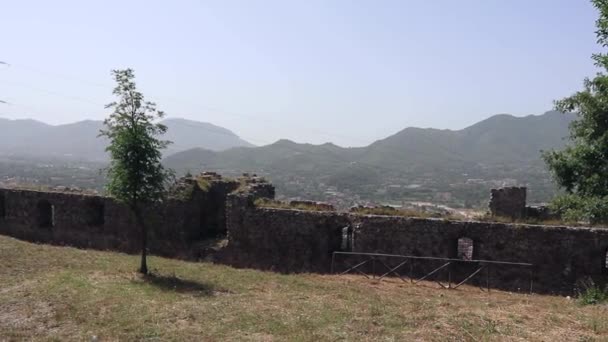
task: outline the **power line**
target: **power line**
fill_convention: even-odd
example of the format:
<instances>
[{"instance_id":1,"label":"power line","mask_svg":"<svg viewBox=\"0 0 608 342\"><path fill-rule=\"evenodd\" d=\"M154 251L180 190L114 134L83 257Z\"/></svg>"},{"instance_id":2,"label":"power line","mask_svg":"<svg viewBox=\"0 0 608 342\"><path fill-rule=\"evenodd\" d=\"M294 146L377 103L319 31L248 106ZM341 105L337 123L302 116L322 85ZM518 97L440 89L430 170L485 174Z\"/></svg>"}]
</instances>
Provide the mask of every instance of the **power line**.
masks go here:
<instances>
[{"instance_id":1,"label":"power line","mask_svg":"<svg viewBox=\"0 0 608 342\"><path fill-rule=\"evenodd\" d=\"M200 125L191 124L184 122L172 120L172 124L176 124L178 125L190 127L205 131L216 134L229 136L230 137L238 137L243 138L247 141L252 141L252 142L260 143L262 141L258 139L252 139L249 137L247 137L239 135L235 135L234 133L230 132L225 132L220 130L216 130L209 128L200 126ZM262 142L262 146L263 145L269 144L266 142ZM244 146L234 146L237 147L246 147Z\"/></svg>"},{"instance_id":2,"label":"power line","mask_svg":"<svg viewBox=\"0 0 608 342\"><path fill-rule=\"evenodd\" d=\"M82 102L102 107L103 105L91 100L80 97L64 94L55 91L51 91L18 82L4 82L7 83L27 88L33 90ZM381 170L383 169L392 172L402 172L402 170L394 169L390 169L369 163L349 160L342 158L339 154L333 153L334 157L344 163L349 167L353 166L357 168L364 168L364 165ZM250 115L228 111L198 104L196 106L205 108L230 115L232 115L254 119L254 117ZM76 81L98 87L102 87L106 88L107 86L99 83L80 80L72 77L63 77L62 78ZM191 125L184 122L175 122L179 124L209 131L215 134L224 134L229 135L228 133L215 131L198 126ZM300 153L303 152L288 146L286 147L294 152ZM28 68L40 73L44 73L46 72L33 68ZM247 140L254 141L258 139L251 139L245 137ZM323 134L330 136L332 135L321 132ZM5 61L1 63L8 65ZM61 77L61 76L54 75L57 77ZM182 102L184 101L178 100L178 101Z\"/></svg>"},{"instance_id":3,"label":"power line","mask_svg":"<svg viewBox=\"0 0 608 342\"><path fill-rule=\"evenodd\" d=\"M5 83L15 85L51 95L58 96L68 99L94 105L102 108L104 105L93 100L77 96L70 95L59 92L47 90L42 88L29 85L21 82L9 81L4 80ZM257 121L278 123L274 120L261 119L249 114L238 113L233 111L229 111L215 107L190 102L167 96L162 95L160 96L152 96L155 98L163 98L182 103L186 102L196 107L205 109L233 116L250 119ZM357 138L341 135L333 134L313 129L308 130L330 137L337 138L348 138L352 140L357 140L364 142ZM111 86L98 83L79 80L71 77L63 77L61 78L75 80L100 87L107 88ZM240 135L244 138L251 141L262 141L260 140ZM27 67L30 69L42 72L38 69ZM54 75L58 78L57 74L50 73L50 75ZM269 144L266 140L263 144Z\"/></svg>"},{"instance_id":4,"label":"power line","mask_svg":"<svg viewBox=\"0 0 608 342\"><path fill-rule=\"evenodd\" d=\"M224 132L220 130L210 128L198 125L186 124L188 123L177 121L172 121L172 124L176 124L179 125L192 127L202 131L205 131L214 134L220 135L224 135L230 137L240 137L230 132ZM23 107L27 109L29 107L29 111L33 113L40 113L40 111L31 107L22 105L23 104L12 104L18 107ZM248 141L251 141L256 142L257 139L249 139L248 137L240 136Z\"/></svg>"},{"instance_id":5,"label":"power line","mask_svg":"<svg viewBox=\"0 0 608 342\"><path fill-rule=\"evenodd\" d=\"M358 168L363 170L366 166L381 170L387 171L393 173L402 173L403 170L395 168L389 168L381 166L375 164L367 163L359 161L355 161L349 160L344 158L338 154L332 153L334 157L345 164L345 166ZM215 134L224 135L234 137L234 135L229 133L211 129L206 127L202 127L198 125L194 125L184 122L176 121L172 121L172 123L184 126L188 126ZM287 145L283 145L282 147L295 153L300 153L304 152L300 149L297 149ZM241 137L247 139L245 140L256 142L257 139L251 139L247 137L243 136ZM15 104L15 106L20 107L28 107L20 104ZM235 146L235 148L245 148L247 147L241 146ZM39 112L36 108L33 112ZM323 148L322 146L318 146L318 148ZM215 152L223 152L221 151L212 151ZM59 95L58 92L54 94Z\"/></svg>"},{"instance_id":6,"label":"power line","mask_svg":"<svg viewBox=\"0 0 608 342\"><path fill-rule=\"evenodd\" d=\"M62 73L51 72L37 68L20 64L13 64L3 63L5 64L14 67L18 69L22 69L37 73L43 75L60 79L64 79L64 80L76 82L90 86L104 88L108 88L112 89L113 85L87 80L77 77L71 75L67 75Z\"/></svg>"},{"instance_id":7,"label":"power line","mask_svg":"<svg viewBox=\"0 0 608 342\"><path fill-rule=\"evenodd\" d=\"M275 119L273 120L266 119L252 114L229 110L224 109L199 103L190 102L190 101L165 95L160 95L153 98L169 99L168 100L181 103L188 103L197 107L216 112L232 116L251 119L257 121L272 123L284 124ZM107 88L112 88L112 85L83 79L69 75L61 74L54 72L49 72L35 67L20 65L15 65L19 68L36 72L45 75L71 81L77 82L91 86ZM327 132L313 128L308 128L306 130L332 138L336 138L347 139L360 142L360 143L369 144L369 142L361 139L359 137L337 134L334 132Z\"/></svg>"},{"instance_id":8,"label":"power line","mask_svg":"<svg viewBox=\"0 0 608 342\"><path fill-rule=\"evenodd\" d=\"M361 169L365 169L365 166L393 173L403 173L403 169L393 168L389 168L375 164L359 161L355 161L342 158L339 154L333 153L335 158L349 166ZM228 133L215 130L186 123L184 122L174 121L172 122L181 125L188 126L212 133L217 134L221 134L233 137L233 135ZM29 87L33 90L41 91L52 95L59 96L74 100L77 98L65 95L60 93L49 91L35 87ZM103 105L87 99L79 98L78 100L101 107ZM40 111L34 108L20 104L12 104L18 107L30 108L30 111L35 113ZM297 153L301 153L304 151L285 145L282 147ZM241 137L249 141L259 143L260 139L251 139L250 137L242 136ZM265 145L268 142L261 142ZM323 147L316 145L320 148ZM387 146L387 148L392 149Z\"/></svg>"},{"instance_id":9,"label":"power line","mask_svg":"<svg viewBox=\"0 0 608 342\"><path fill-rule=\"evenodd\" d=\"M100 104L94 101L84 98L76 96L66 94L54 91L44 89L19 82L3 80L1 82L21 87L40 92L55 96L58 96L69 99L95 105L96 106L100 106Z\"/></svg>"},{"instance_id":10,"label":"power line","mask_svg":"<svg viewBox=\"0 0 608 342\"><path fill-rule=\"evenodd\" d=\"M181 100L176 98L165 96L155 96L155 98L164 98L183 103L186 102L200 108L204 108L229 115L247 118L253 120L260 121L260 118L247 114L224 110L219 108ZM51 95L63 97L72 100L83 102L101 107L105 106L96 101L85 98L63 94L55 91L51 91L17 82L8 82L34 90L46 93ZM37 68L21 66L19 67L28 69L36 72L77 82L97 87L107 88L112 86L96 82L93 82L70 76L60 75L61 74L47 72ZM350 166L361 167L365 165L378 169L390 170L392 172L403 172L403 170L395 168L391 169L373 164L359 161L342 160L342 162L347 162ZM357 141L357 138L347 136L332 134L312 129L310 130L330 137L347 138ZM401 154L403 150L389 146L383 147ZM254 142L261 141L258 139L253 139L241 135L241 137ZM218 134L222 133L214 131L200 127L195 128L206 130ZM273 120L262 119L262 121L269 122L277 122ZM302 151L292 149L293 151L301 153ZM179 124L188 125L187 123L179 122ZM341 158L337 154L336 158ZM267 145L267 142L262 143ZM227 135L231 134L223 133ZM449 151L447 153L453 153ZM9 64L4 62L2 63Z\"/></svg>"},{"instance_id":11,"label":"power line","mask_svg":"<svg viewBox=\"0 0 608 342\"><path fill-rule=\"evenodd\" d=\"M8 63L1 61L0 60L0 64L3 65L10 66ZM0 99L0 103L7 104L8 104L8 102L1 100Z\"/></svg>"}]
</instances>

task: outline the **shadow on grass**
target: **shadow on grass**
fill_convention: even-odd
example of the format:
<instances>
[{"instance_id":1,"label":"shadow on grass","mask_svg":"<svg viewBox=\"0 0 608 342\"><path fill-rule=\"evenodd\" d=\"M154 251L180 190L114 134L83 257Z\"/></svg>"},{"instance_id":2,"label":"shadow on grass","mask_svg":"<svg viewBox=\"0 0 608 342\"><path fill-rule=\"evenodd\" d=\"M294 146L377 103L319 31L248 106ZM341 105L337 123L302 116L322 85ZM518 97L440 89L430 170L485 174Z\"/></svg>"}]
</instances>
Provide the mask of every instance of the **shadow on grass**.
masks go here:
<instances>
[{"instance_id":1,"label":"shadow on grass","mask_svg":"<svg viewBox=\"0 0 608 342\"><path fill-rule=\"evenodd\" d=\"M167 291L192 294L198 296L212 296L217 292L226 292L223 290L218 288L212 284L192 280L182 279L174 275L165 275L150 273L141 277L141 280L145 283L153 286L163 291Z\"/></svg>"}]
</instances>

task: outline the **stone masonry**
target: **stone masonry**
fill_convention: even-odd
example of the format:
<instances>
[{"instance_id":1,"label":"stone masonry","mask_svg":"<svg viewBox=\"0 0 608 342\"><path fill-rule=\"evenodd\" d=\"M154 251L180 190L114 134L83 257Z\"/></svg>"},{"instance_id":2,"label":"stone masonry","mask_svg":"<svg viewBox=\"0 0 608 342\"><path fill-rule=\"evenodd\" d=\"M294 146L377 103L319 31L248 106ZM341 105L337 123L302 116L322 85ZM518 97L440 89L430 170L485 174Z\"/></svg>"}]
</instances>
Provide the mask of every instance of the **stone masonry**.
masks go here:
<instances>
[{"instance_id":1,"label":"stone masonry","mask_svg":"<svg viewBox=\"0 0 608 342\"><path fill-rule=\"evenodd\" d=\"M526 193L527 189L524 187L508 187L504 188L491 190L491 197L489 207L491 215L495 217L505 217L513 219L521 219L525 217L526 213Z\"/></svg>"},{"instance_id":2,"label":"stone masonry","mask_svg":"<svg viewBox=\"0 0 608 342\"><path fill-rule=\"evenodd\" d=\"M455 221L441 219L415 218L392 216L364 215L348 213L267 208L258 208L245 198L232 198L232 204L228 206L229 257L223 261L235 266L259 268L284 272L329 272L333 251L347 251L430 257L532 263L533 267L511 266L493 266L489 286L515 291L530 291L530 279L534 292L571 294L580 279L591 278L602 285L607 279L608 229L595 228ZM477 264L457 264L450 266L452 281L461 280L476 269ZM420 276L441 265L436 262L415 262L414 275ZM351 256L348 264L354 265L363 260ZM441 279L447 280L447 272L436 274ZM345 270L346 264L341 264L342 259L337 264L338 269ZM472 282L486 285L480 277ZM383 262L390 263L390 259L379 258ZM380 273L386 272L385 268L380 268ZM352 231L352 237L345 232Z\"/></svg>"},{"instance_id":3,"label":"stone masonry","mask_svg":"<svg viewBox=\"0 0 608 342\"><path fill-rule=\"evenodd\" d=\"M531 263L531 268L504 266L492 268L489 286L517 291L528 291L531 278L535 292L572 293L580 280L591 278L601 285L607 281L608 229L596 228L477 222L391 216L367 215L355 212L317 211L256 207L256 198L274 198L274 186L255 175L230 180L213 173L204 173L194 177L183 178L175 185L168 200L161 205L147 208L146 215L150 228L150 252L157 255L195 260L206 258L201 242L218 237L227 239L226 246L215 253L214 261L240 267L247 267L284 272L329 272L334 252L345 251L474 260L472 264L455 262L447 268L451 282L461 280L479 266L477 260L486 260ZM140 235L127 208L110 198L92 194L24 189L0 189L0 233L31 241L132 253L139 252ZM525 207L525 188L511 188L507 190L492 190L492 207L494 215L520 217ZM408 272L415 276L425 274L439 265L422 261L412 264ZM360 260L336 259L336 268L341 269ZM377 266L383 263L395 265L393 260L379 258ZM436 273L439 280L446 280L447 272ZM385 272L370 265L369 272ZM471 281L479 284L485 280L476 278Z\"/></svg>"},{"instance_id":4,"label":"stone masonry","mask_svg":"<svg viewBox=\"0 0 608 342\"><path fill-rule=\"evenodd\" d=\"M108 197L78 192L11 188L0 190L0 233L31 241L105 250L113 250L135 254L140 248L140 233L128 208ZM226 235L226 196L243 185L252 182L266 184L263 180L246 177L236 180L227 180L216 174L204 173L198 176L180 179L171 190L169 198L161 205L147 208L145 212L146 221L149 226L149 247L151 253L163 256L191 259L197 259L204 256L198 248L200 242L212 238Z\"/></svg>"}]
</instances>

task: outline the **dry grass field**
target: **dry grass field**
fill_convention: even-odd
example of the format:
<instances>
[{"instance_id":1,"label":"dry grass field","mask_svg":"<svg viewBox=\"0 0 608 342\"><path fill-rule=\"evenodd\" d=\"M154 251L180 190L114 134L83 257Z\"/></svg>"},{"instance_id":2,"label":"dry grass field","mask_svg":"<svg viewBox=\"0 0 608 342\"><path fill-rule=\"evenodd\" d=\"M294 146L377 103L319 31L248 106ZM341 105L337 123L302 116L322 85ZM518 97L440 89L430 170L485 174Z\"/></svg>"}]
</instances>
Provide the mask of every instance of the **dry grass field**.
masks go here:
<instances>
[{"instance_id":1,"label":"dry grass field","mask_svg":"<svg viewBox=\"0 0 608 342\"><path fill-rule=\"evenodd\" d=\"M451 290L440 289L433 283L413 285L391 280L376 283L360 276L290 275L239 269L205 263L193 263L153 257L148 261L155 273L143 279L134 272L138 262L137 256L32 244L0 236L0 341L24 340L87 341L143 340L240 341L510 341L596 341L608 340L608 306L580 306L573 300L561 297L514 294L494 290L489 295L473 287Z\"/></svg>"}]
</instances>

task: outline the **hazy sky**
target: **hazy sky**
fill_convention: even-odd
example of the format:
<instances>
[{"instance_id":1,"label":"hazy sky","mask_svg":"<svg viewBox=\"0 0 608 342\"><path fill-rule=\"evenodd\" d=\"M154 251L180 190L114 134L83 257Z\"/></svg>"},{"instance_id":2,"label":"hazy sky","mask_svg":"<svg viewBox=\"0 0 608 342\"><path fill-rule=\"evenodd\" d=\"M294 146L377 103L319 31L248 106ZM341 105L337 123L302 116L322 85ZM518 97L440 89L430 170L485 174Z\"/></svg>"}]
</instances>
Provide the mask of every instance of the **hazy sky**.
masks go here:
<instances>
[{"instance_id":1,"label":"hazy sky","mask_svg":"<svg viewBox=\"0 0 608 342\"><path fill-rule=\"evenodd\" d=\"M595 73L590 54L599 51L594 35L595 10L587 0L389 0L222 1L38 1L2 1L0 12L0 60L12 64L8 67L0 65L0 99L12 104L0 106L0 116L11 118L29 117L55 124L87 119L102 119L107 114L102 105L112 100L110 69L130 67L135 69L138 85L148 99L154 101L171 116L210 122L227 128L256 144L269 143L281 138L314 143L332 142L348 146L363 145L409 126L459 129L499 112L520 116L541 113L552 108L552 101L580 89L584 77Z\"/></svg>"}]
</instances>

